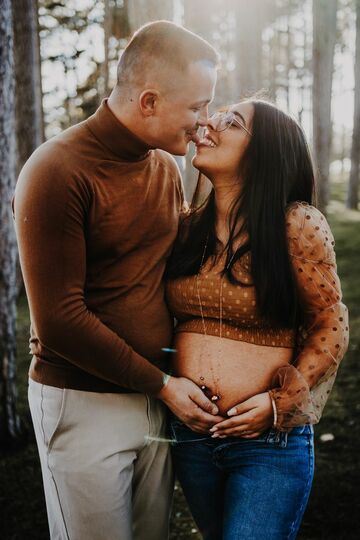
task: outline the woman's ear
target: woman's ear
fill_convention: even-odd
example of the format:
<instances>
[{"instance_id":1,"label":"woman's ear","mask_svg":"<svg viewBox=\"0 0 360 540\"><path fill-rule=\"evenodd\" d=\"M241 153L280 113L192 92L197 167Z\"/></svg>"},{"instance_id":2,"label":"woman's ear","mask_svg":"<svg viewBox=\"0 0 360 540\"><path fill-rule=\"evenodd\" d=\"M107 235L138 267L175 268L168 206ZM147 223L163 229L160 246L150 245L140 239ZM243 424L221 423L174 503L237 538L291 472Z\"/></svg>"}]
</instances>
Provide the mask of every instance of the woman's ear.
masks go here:
<instances>
[{"instance_id":1,"label":"woman's ear","mask_svg":"<svg viewBox=\"0 0 360 540\"><path fill-rule=\"evenodd\" d=\"M144 116L151 116L155 114L156 108L159 98L159 92L154 89L146 89L140 94L139 99L139 105L141 112Z\"/></svg>"}]
</instances>

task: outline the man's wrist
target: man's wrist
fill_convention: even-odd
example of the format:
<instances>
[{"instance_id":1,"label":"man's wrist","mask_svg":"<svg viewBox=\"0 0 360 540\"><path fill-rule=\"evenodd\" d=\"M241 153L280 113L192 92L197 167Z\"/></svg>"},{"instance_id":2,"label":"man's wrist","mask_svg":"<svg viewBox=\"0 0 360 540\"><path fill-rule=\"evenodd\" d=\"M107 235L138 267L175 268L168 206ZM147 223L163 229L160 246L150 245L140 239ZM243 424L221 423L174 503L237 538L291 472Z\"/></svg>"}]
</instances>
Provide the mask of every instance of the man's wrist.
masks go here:
<instances>
[{"instance_id":1,"label":"man's wrist","mask_svg":"<svg viewBox=\"0 0 360 540\"><path fill-rule=\"evenodd\" d=\"M156 398L160 399L164 399L164 393L166 396L166 389L169 383L171 376L168 374L164 372L161 372L162 378L162 385L155 396Z\"/></svg>"},{"instance_id":2,"label":"man's wrist","mask_svg":"<svg viewBox=\"0 0 360 540\"><path fill-rule=\"evenodd\" d=\"M171 375L168 374L163 372L162 375L162 379L163 385L161 389L162 390L167 386L170 380L171 376Z\"/></svg>"}]
</instances>

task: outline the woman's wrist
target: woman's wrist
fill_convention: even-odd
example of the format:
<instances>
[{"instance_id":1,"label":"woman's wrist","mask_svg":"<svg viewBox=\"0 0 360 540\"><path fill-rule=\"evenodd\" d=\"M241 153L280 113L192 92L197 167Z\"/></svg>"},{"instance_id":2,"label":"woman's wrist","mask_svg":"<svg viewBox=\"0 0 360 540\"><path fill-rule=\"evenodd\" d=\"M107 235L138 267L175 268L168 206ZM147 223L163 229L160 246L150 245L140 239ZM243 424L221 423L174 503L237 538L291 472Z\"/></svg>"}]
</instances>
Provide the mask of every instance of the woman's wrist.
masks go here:
<instances>
[{"instance_id":1,"label":"woman's wrist","mask_svg":"<svg viewBox=\"0 0 360 540\"><path fill-rule=\"evenodd\" d=\"M268 391L269 396L271 401L273 412L273 421L272 428L275 429L277 428L277 411L275 401L272 395L271 391Z\"/></svg>"}]
</instances>

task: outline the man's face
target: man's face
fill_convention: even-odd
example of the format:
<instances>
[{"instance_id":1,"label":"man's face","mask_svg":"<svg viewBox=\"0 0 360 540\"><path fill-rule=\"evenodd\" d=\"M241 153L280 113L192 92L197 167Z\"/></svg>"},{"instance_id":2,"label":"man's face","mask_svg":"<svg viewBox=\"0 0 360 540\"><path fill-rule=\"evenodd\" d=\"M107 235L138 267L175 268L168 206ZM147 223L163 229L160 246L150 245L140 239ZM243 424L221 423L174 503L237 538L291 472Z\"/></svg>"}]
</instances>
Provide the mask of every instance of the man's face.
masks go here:
<instances>
[{"instance_id":1,"label":"man's face","mask_svg":"<svg viewBox=\"0 0 360 540\"><path fill-rule=\"evenodd\" d=\"M158 102L155 115L152 117L151 134L153 138L153 146L167 151L176 155L185 155L188 149L189 142L197 138L196 133L199 126L206 126L208 117L208 105L213 99L217 75L216 68L207 62L192 62L185 75L175 74L173 81L173 89L161 95Z\"/></svg>"}]
</instances>

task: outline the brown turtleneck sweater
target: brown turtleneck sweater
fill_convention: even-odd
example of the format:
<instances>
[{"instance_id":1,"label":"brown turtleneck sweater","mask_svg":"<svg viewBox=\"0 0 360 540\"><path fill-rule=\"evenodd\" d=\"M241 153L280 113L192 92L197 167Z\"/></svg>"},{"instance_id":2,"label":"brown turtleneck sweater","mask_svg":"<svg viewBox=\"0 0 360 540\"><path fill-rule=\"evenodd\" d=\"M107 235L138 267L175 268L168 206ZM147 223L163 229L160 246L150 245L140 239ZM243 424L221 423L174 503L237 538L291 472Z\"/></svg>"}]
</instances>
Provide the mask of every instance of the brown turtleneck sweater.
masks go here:
<instances>
[{"instance_id":1,"label":"brown turtleneck sweater","mask_svg":"<svg viewBox=\"0 0 360 540\"><path fill-rule=\"evenodd\" d=\"M31 322L30 348L33 358L30 369L30 377L37 382L57 387L102 392L120 392L137 391L155 394L162 386L162 376L166 355L161 349L170 346L172 334L172 320L165 304L162 277L166 261L177 233L179 213L183 204L182 186L175 160L164 151L150 149L117 120L104 100L99 109L87 120L61 133L38 148L24 166L19 178L15 194L14 211L21 263L30 308Z\"/></svg>"}]
</instances>

